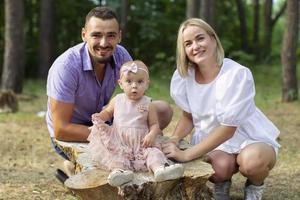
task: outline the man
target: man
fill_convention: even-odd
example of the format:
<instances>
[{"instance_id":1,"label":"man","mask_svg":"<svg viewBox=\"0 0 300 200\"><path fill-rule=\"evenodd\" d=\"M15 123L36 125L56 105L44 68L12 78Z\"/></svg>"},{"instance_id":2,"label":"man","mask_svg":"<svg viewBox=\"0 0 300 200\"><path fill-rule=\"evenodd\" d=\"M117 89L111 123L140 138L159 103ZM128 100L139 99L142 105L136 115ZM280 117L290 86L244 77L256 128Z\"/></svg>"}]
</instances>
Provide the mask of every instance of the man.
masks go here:
<instances>
[{"instance_id":1,"label":"man","mask_svg":"<svg viewBox=\"0 0 300 200\"><path fill-rule=\"evenodd\" d=\"M119 70L122 64L132 59L126 49L119 44L121 41L121 32L118 20L114 12L106 7L96 7L89 12L86 17L84 26L81 34L83 42L69 49L56 59L49 71L47 83L48 109L46 119L48 128L52 142L54 138L63 141L74 141L85 142L90 132L88 127L92 125L91 120L91 115L102 110L103 106L107 104L113 93L119 76ZM156 106L161 129L166 128L172 117L172 111L169 105L162 101L155 101ZM67 174L70 175L73 169L71 162L66 161L64 162ZM69 158L53 143L58 153L66 159Z\"/></svg>"}]
</instances>

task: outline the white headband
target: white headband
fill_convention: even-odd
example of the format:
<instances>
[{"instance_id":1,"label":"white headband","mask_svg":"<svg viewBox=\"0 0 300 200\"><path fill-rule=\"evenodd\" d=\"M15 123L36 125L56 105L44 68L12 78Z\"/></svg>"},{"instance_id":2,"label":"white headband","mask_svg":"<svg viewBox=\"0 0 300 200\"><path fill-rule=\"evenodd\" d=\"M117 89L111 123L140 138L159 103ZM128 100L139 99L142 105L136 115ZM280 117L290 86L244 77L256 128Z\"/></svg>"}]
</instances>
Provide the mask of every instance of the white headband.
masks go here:
<instances>
[{"instance_id":1,"label":"white headband","mask_svg":"<svg viewBox=\"0 0 300 200\"><path fill-rule=\"evenodd\" d=\"M137 73L138 70L141 70L147 73L148 75L148 71L146 69L139 67L138 67L136 63L132 63L131 65L126 65L122 67L121 73L124 73L126 76L129 72L136 73Z\"/></svg>"}]
</instances>

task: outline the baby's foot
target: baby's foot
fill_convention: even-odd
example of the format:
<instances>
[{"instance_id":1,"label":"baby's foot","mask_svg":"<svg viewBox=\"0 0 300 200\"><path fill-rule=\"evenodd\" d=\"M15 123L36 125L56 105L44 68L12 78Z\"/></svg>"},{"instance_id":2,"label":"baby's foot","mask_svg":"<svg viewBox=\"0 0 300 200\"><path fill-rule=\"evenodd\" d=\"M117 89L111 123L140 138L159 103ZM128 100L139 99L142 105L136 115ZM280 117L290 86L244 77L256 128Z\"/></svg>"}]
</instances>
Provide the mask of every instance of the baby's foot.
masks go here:
<instances>
[{"instance_id":1,"label":"baby's foot","mask_svg":"<svg viewBox=\"0 0 300 200\"><path fill-rule=\"evenodd\" d=\"M133 172L129 170L126 170L118 169L111 172L108 177L108 182L111 186L118 187L126 183L130 182L133 178Z\"/></svg>"},{"instance_id":2,"label":"baby's foot","mask_svg":"<svg viewBox=\"0 0 300 200\"><path fill-rule=\"evenodd\" d=\"M167 180L171 180L176 179L182 177L182 176L184 172L184 168L182 164L175 164L167 166L162 166L157 169L154 173L154 177L157 182L159 182Z\"/></svg>"}]
</instances>

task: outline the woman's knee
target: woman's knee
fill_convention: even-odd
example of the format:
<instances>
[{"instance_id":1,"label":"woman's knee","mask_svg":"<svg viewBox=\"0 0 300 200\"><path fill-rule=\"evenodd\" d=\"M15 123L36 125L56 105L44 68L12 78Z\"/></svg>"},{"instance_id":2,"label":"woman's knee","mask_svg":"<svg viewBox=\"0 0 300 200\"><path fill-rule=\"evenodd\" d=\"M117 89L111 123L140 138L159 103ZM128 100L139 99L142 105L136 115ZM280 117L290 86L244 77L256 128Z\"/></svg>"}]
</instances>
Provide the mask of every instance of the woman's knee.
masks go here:
<instances>
[{"instance_id":1,"label":"woman's knee","mask_svg":"<svg viewBox=\"0 0 300 200\"><path fill-rule=\"evenodd\" d=\"M231 179L232 175L237 172L237 167L235 157L234 155L228 154L224 152L220 152L209 158L209 162L210 162L215 172L213 176L211 177L211 181L216 182L222 182Z\"/></svg>"},{"instance_id":2,"label":"woman's knee","mask_svg":"<svg viewBox=\"0 0 300 200\"><path fill-rule=\"evenodd\" d=\"M238 155L237 160L239 167L239 171L245 176L254 176L258 174L264 173L268 173L272 168L274 165L276 161L276 156L271 148L262 146L263 145L253 145L252 147L246 148Z\"/></svg>"}]
</instances>

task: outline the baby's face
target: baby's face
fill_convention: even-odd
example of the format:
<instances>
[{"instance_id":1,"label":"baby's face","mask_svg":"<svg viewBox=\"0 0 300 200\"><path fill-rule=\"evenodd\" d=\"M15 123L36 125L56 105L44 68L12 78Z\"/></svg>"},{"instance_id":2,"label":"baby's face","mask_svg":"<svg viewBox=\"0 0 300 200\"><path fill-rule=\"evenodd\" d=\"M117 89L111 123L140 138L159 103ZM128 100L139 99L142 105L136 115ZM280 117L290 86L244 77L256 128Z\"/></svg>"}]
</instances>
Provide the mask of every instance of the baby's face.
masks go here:
<instances>
[{"instance_id":1,"label":"baby's face","mask_svg":"<svg viewBox=\"0 0 300 200\"><path fill-rule=\"evenodd\" d=\"M143 96L145 92L148 88L149 84L149 80L147 72L146 72L142 70L138 69L136 73L130 72L129 72L126 74L122 74L121 78L119 82L121 88L130 100L138 100Z\"/></svg>"}]
</instances>

